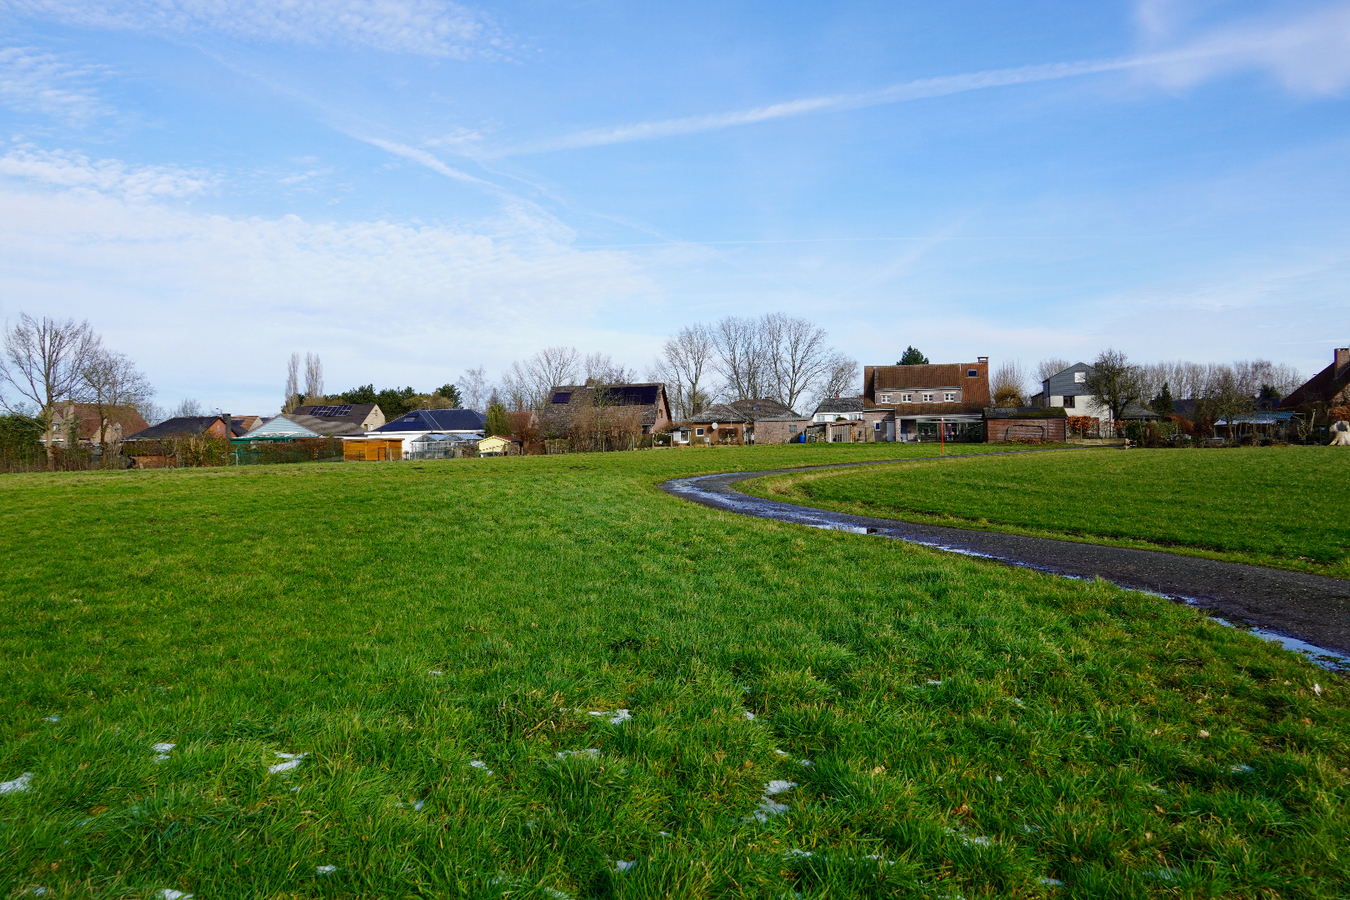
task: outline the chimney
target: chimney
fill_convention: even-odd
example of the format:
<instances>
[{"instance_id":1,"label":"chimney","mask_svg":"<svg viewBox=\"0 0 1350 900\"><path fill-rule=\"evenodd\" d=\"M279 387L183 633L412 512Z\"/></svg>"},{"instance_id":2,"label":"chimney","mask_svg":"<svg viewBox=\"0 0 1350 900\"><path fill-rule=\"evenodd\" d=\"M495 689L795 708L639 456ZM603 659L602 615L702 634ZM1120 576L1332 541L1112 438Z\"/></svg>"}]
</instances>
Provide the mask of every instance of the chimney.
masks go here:
<instances>
[{"instance_id":1,"label":"chimney","mask_svg":"<svg viewBox=\"0 0 1350 900\"><path fill-rule=\"evenodd\" d=\"M1350 348L1337 348L1334 352L1334 360L1333 375L1336 380L1342 379L1350 368Z\"/></svg>"}]
</instances>

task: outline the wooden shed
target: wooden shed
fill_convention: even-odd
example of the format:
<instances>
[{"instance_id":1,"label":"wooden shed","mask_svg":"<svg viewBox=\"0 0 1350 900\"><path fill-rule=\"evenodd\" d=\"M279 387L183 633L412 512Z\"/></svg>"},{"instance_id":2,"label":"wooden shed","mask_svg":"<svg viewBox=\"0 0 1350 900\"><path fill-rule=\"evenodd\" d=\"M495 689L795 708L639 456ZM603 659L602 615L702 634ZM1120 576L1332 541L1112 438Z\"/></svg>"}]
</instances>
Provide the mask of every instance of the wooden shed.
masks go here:
<instances>
[{"instance_id":1,"label":"wooden shed","mask_svg":"<svg viewBox=\"0 0 1350 900\"><path fill-rule=\"evenodd\" d=\"M344 461L378 461L399 460L403 458L402 439L368 439L361 438L344 440Z\"/></svg>"}]
</instances>

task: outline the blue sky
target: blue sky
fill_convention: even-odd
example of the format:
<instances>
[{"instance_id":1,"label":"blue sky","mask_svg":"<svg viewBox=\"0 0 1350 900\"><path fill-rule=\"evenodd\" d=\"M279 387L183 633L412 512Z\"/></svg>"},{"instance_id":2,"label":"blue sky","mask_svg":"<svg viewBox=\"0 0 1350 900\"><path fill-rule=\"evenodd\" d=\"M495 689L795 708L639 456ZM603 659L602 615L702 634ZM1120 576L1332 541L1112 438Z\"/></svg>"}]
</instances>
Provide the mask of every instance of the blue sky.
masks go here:
<instances>
[{"instance_id":1,"label":"blue sky","mask_svg":"<svg viewBox=\"0 0 1350 900\"><path fill-rule=\"evenodd\" d=\"M720 3L516 2L462 5L436 0L128 0L0 0L0 318L26 312L85 318L149 373L165 406L187 396L234 412L274 412L291 351L320 353L330 391L368 382L430 389L479 364L491 374L547 345L568 344L643 369L667 335L694 321L780 310L814 319L860 363L891 363L911 343L937 360L1088 358L1110 345L1141 361L1269 358L1314 373L1350 335L1350 2L1221 3L1198 0L1084 3Z\"/></svg>"}]
</instances>

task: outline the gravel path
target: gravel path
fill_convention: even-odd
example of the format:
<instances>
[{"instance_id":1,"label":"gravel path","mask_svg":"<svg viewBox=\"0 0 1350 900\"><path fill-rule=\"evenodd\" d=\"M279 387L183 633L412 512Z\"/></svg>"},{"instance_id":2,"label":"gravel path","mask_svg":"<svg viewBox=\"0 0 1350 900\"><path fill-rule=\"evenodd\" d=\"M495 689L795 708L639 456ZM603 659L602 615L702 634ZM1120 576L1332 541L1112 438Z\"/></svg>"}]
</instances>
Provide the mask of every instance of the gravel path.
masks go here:
<instances>
[{"instance_id":1,"label":"gravel path","mask_svg":"<svg viewBox=\"0 0 1350 900\"><path fill-rule=\"evenodd\" d=\"M1350 580L1169 553L931 525L839 513L764 499L741 492L735 484L753 478L863 465L940 462L942 460L895 460L721 474L671 480L660 486L670 494L716 509L807 526L883 536L1075 578L1101 578L1123 587L1152 592L1209 610L1269 633L1265 635L1304 652L1328 651L1341 659L1322 662L1350 668Z\"/></svg>"}]
</instances>

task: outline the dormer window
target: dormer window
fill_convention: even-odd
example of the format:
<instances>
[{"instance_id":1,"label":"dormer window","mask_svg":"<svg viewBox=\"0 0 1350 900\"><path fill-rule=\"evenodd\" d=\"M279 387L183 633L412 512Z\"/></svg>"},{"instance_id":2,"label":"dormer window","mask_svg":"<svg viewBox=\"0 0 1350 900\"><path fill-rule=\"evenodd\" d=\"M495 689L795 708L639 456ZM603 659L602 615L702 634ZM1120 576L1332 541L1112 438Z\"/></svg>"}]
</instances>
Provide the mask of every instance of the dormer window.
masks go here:
<instances>
[{"instance_id":1,"label":"dormer window","mask_svg":"<svg viewBox=\"0 0 1350 900\"><path fill-rule=\"evenodd\" d=\"M1079 371L1074 373L1074 383L1085 383L1086 379L1086 371Z\"/></svg>"},{"instance_id":2,"label":"dormer window","mask_svg":"<svg viewBox=\"0 0 1350 900\"><path fill-rule=\"evenodd\" d=\"M978 377L979 373L978 369L968 369L967 374L968 377Z\"/></svg>"}]
</instances>

